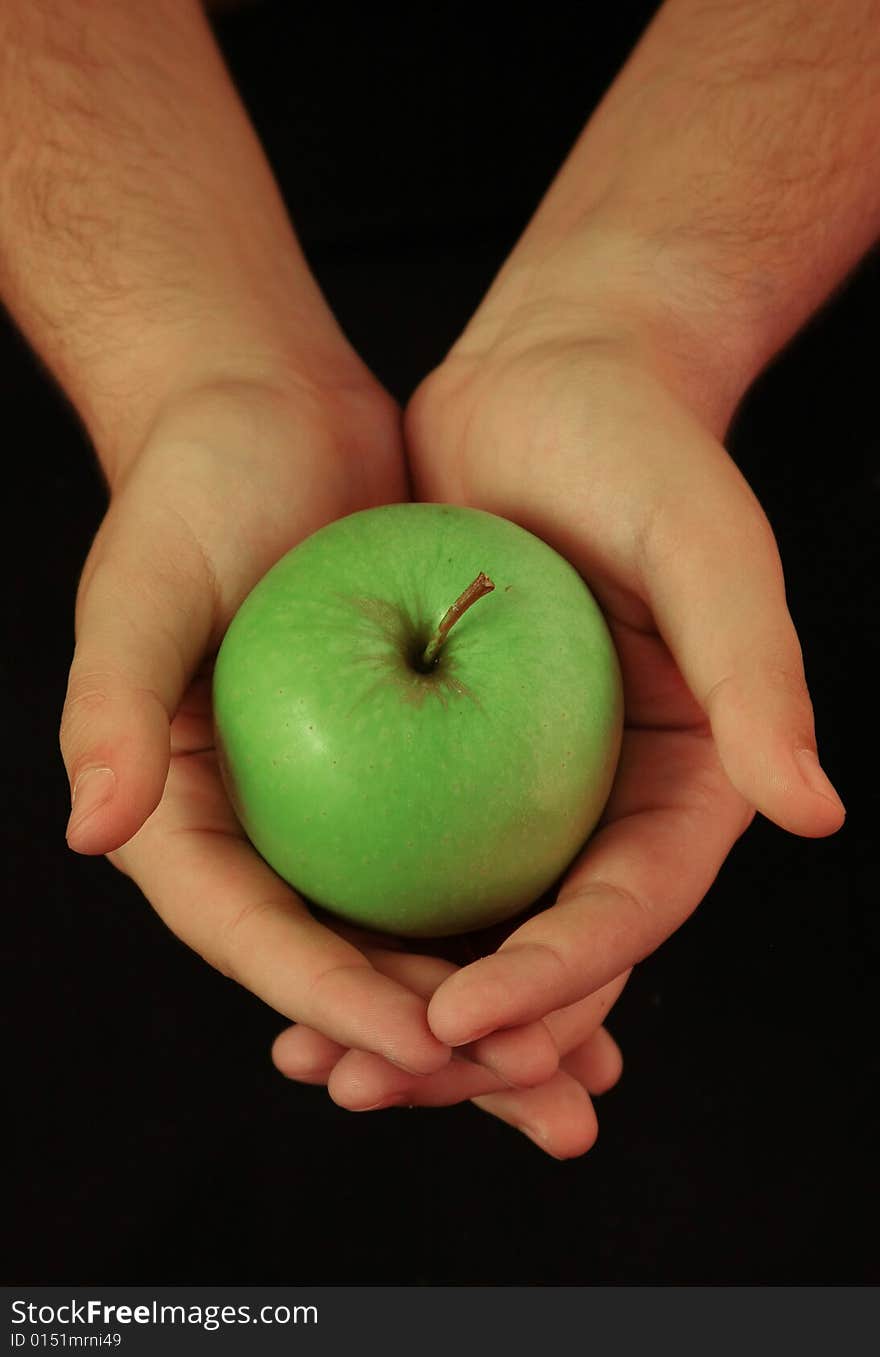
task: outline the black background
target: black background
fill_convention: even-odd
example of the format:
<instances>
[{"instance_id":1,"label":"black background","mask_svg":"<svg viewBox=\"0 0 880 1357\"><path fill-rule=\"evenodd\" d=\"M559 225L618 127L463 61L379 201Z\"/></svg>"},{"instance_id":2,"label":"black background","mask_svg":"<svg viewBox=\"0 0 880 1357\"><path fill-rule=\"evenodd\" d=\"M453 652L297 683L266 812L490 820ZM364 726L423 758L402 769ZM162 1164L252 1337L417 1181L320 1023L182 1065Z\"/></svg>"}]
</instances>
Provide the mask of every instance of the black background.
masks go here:
<instances>
[{"instance_id":1,"label":"black background","mask_svg":"<svg viewBox=\"0 0 880 1357\"><path fill-rule=\"evenodd\" d=\"M4 914L5 974L4 1280L19 1283L832 1283L880 1281L877 1241L866 1229L876 1212L878 923L869 783L877 666L872 578L876 565L876 319L880 305L880 266L873 256L755 386L738 415L729 443L777 532L814 698L823 760L850 808L846 828L830 841L801 841L759 821L737 847L695 918L637 971L610 1021L628 1062L621 1086L601 1101L598 1147L581 1160L558 1164L472 1107L353 1116L332 1105L323 1091L289 1084L272 1070L267 1049L282 1020L253 997L211 971L167 932L132 885L102 860L75 858L64 846L68 789L57 749L77 576L103 508L101 482L73 415L9 326L0 332L0 383L5 449L6 638L2 662L6 807L0 823L8 889ZM277 173L313 267L344 327L390 390L403 399L453 341L653 9L645 4L532 6L516 21L505 7L423 3L394 18L380 7L321 9L263 3L217 20L223 46Z\"/></svg>"}]
</instances>

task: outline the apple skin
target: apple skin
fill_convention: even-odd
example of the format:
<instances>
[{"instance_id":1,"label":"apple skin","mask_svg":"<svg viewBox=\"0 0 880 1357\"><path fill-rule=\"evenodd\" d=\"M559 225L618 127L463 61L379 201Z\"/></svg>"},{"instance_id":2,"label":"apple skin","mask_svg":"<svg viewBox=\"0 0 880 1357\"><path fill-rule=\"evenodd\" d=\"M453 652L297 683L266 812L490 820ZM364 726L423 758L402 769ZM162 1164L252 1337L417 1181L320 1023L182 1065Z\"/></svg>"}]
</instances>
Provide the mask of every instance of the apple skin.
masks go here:
<instances>
[{"instance_id":1,"label":"apple skin","mask_svg":"<svg viewBox=\"0 0 880 1357\"><path fill-rule=\"evenodd\" d=\"M602 613L577 571L547 544L519 526L485 511L443 504L392 504L353 513L318 530L278 561L248 595L226 633L216 661L213 690L215 731L222 775L235 812L254 846L276 872L310 900L354 924L409 937L437 937L479 929L511 916L535 901L570 863L596 824L610 791L620 748L623 708L619 665ZM430 673L414 666L445 612L482 570L496 587L456 620Z\"/></svg>"}]
</instances>

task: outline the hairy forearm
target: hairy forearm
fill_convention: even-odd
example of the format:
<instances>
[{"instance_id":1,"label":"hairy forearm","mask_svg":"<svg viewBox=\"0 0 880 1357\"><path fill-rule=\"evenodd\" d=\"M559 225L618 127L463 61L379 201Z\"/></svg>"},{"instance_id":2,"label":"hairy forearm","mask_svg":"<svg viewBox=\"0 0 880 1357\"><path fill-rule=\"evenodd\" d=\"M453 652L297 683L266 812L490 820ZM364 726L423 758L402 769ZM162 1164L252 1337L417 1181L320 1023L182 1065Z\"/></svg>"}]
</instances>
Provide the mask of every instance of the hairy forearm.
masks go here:
<instances>
[{"instance_id":1,"label":"hairy forearm","mask_svg":"<svg viewBox=\"0 0 880 1357\"><path fill-rule=\"evenodd\" d=\"M131 454L159 407L182 385L228 378L265 380L292 363L307 381L345 367L350 355L303 260L262 152L225 71L204 16L193 0L6 0L0 13L0 291L12 315L75 404L106 463Z\"/></svg>"},{"instance_id":2,"label":"hairy forearm","mask_svg":"<svg viewBox=\"0 0 880 1357\"><path fill-rule=\"evenodd\" d=\"M588 124L489 297L528 303L556 292L571 310L595 305L640 312L663 350L692 365L703 364L721 407L729 406L873 243L880 229L880 5L871 0L667 0Z\"/></svg>"}]
</instances>

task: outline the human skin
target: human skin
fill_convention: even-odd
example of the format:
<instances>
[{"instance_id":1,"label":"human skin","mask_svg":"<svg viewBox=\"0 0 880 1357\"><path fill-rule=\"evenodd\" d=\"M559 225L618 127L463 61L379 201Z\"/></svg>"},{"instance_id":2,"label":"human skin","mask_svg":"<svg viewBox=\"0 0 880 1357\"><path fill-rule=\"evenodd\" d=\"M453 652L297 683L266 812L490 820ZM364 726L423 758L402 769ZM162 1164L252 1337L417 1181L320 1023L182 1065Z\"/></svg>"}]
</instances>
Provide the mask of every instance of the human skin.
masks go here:
<instances>
[{"instance_id":1,"label":"human skin","mask_svg":"<svg viewBox=\"0 0 880 1357\"><path fill-rule=\"evenodd\" d=\"M603 604L621 658L628 720L620 770L602 827L572 869L554 906L514 929L493 954L451 972L433 993L427 1016L437 1037L453 1046L539 1017L550 1023L656 948L695 908L756 810L790 832L816 838L838 830L845 810L818 762L813 716L774 537L765 515L721 444L732 415L752 381L876 239L880 218L875 132L880 118L880 6L873 0L667 0L606 96L478 310L441 366L419 388L405 413L408 455L416 496L474 505L510 517L548 540L580 569ZM408 1081L373 1057L320 1043L303 1027L278 1038L275 1060L297 1078L328 1079L332 1095L346 1106L354 1092L426 1103L446 1073ZM594 1114L582 1086L562 1111L544 1106L542 1088L483 1098L480 1106L539 1129L546 1149L563 1155L589 1142Z\"/></svg>"},{"instance_id":2,"label":"human skin","mask_svg":"<svg viewBox=\"0 0 880 1357\"><path fill-rule=\"evenodd\" d=\"M843 812L815 765L804 783L792 747L814 749L811 713L771 532L718 441L747 384L862 253L876 233L878 188L870 170L877 113L877 4L672 1L644 37L453 354L417 393L406 422L417 493L494 508L546 536L584 570L647 685L628 694L636 714L605 836L572 875L557 906L512 935L495 956L465 968L391 952L312 922L239 841L205 749L203 684L182 698L239 599L283 548L339 513L406 494L397 411L344 341L307 273L269 175L195 6L8 2L1 14L0 283L8 307L80 412L108 478L112 504L84 572L62 746L77 801L68 835L78 852L111 852L183 938L300 1024L274 1047L284 1072L321 1083L346 1107L470 1097L562 1156L583 1151L596 1133L589 1095L620 1069L595 1000L692 910L755 807L800 834L832 833ZM490 461L463 436L466 419L503 431L502 398L519 377L536 383L506 467ZM499 1080L449 1056L450 1045L530 1089L498 1093ZM590 536L587 514L614 503L614 532ZM546 484L531 483L526 464L537 443L548 458ZM623 879L609 875L627 842L634 851ZM562 386L552 441L541 421ZM619 450L633 474L622 487L613 460ZM224 528L231 503L241 527L233 542Z\"/></svg>"},{"instance_id":3,"label":"human skin","mask_svg":"<svg viewBox=\"0 0 880 1357\"><path fill-rule=\"evenodd\" d=\"M74 798L67 839L75 852L106 855L137 882L169 927L210 962L290 1018L306 1021L323 1036L418 1074L447 1067L451 1050L428 1029L422 959L387 955L377 939L337 931L315 920L247 845L223 793L210 740L209 661L240 601L274 561L299 539L342 514L408 497L399 409L348 346L305 264L267 167L197 5L176 0L121 6L110 0L8 0L0 13L0 287L10 312L74 405L93 443L110 492L109 508L83 570L77 601L75 649L61 727L62 750ZM543 1021L467 1049L451 1074L474 1092L547 1079L557 1068L560 1048ZM595 1032L598 1018L591 1012L564 1034L572 1053Z\"/></svg>"}]
</instances>

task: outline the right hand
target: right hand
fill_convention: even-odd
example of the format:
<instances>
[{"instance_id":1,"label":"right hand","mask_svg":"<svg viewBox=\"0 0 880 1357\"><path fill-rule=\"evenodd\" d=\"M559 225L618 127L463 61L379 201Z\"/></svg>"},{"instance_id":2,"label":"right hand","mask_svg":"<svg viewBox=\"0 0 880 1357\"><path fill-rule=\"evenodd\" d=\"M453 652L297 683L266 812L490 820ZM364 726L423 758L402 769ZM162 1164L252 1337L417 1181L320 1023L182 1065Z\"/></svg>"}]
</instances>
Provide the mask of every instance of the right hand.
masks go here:
<instances>
[{"instance_id":1,"label":"right hand","mask_svg":"<svg viewBox=\"0 0 880 1357\"><path fill-rule=\"evenodd\" d=\"M76 852L105 855L136 882L170 928L221 972L233 977L287 1017L306 1021L335 1042L375 1053L408 1070L423 1074L443 1068L451 1054L426 1026L426 1002L406 986L374 969L362 951L316 919L248 844L225 797L212 744L209 664L230 619L252 586L285 551L327 522L355 510L407 497L398 407L370 378L361 387L321 390L305 384L222 383L189 391L158 416L137 457L113 478L110 505L85 564L77 600L76 645L61 726L62 750L74 797L67 841Z\"/></svg>"}]
</instances>

